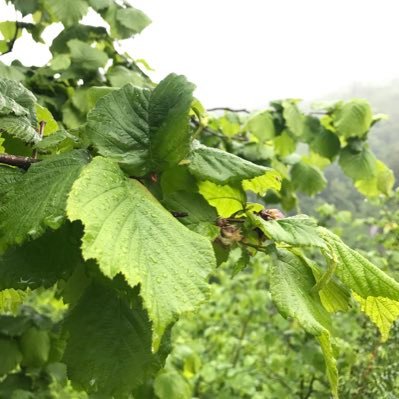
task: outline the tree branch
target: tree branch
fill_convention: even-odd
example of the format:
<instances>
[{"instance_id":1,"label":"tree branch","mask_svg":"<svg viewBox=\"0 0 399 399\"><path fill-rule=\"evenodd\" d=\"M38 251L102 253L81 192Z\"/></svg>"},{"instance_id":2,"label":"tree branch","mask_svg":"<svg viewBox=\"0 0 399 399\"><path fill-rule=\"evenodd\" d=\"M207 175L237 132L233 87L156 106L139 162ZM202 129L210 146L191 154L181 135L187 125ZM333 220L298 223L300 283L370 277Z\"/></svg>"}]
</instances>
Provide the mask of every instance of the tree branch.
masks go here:
<instances>
[{"instance_id":1,"label":"tree branch","mask_svg":"<svg viewBox=\"0 0 399 399\"><path fill-rule=\"evenodd\" d=\"M25 157L7 154L0 154L0 164L6 164L11 166L15 166L20 168L26 170L30 167L31 164L40 161L37 159L29 157Z\"/></svg>"},{"instance_id":2,"label":"tree branch","mask_svg":"<svg viewBox=\"0 0 399 399\"><path fill-rule=\"evenodd\" d=\"M217 111L227 111L235 113L241 112L250 114L250 111L246 109L233 109L229 107L213 107L215 108L211 108L207 109L208 112Z\"/></svg>"}]
</instances>

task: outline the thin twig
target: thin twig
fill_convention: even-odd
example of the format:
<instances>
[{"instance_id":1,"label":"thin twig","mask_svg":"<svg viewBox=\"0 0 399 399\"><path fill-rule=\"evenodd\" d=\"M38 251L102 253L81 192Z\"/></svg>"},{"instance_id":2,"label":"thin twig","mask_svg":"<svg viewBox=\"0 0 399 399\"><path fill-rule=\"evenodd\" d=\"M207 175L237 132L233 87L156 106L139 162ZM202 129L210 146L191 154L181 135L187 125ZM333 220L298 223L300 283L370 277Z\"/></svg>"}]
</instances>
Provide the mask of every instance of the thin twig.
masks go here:
<instances>
[{"instance_id":1,"label":"thin twig","mask_svg":"<svg viewBox=\"0 0 399 399\"><path fill-rule=\"evenodd\" d=\"M229 107L213 107L215 108L211 108L207 109L207 112L218 111L226 111L236 113L243 112L241 113L246 113L250 114L250 111L246 109L233 109Z\"/></svg>"},{"instance_id":2,"label":"thin twig","mask_svg":"<svg viewBox=\"0 0 399 399\"><path fill-rule=\"evenodd\" d=\"M42 139L44 134L44 130L46 125L46 122L44 121L40 121L39 124L39 128L38 132L40 139L41 141ZM36 148L33 153L33 158L36 159L38 154L38 150Z\"/></svg>"},{"instance_id":3,"label":"thin twig","mask_svg":"<svg viewBox=\"0 0 399 399\"><path fill-rule=\"evenodd\" d=\"M40 160L33 158L29 157L25 157L7 154L0 154L0 164L6 164L11 166L15 166L20 168L26 170L30 167L32 163L38 162Z\"/></svg>"}]
</instances>

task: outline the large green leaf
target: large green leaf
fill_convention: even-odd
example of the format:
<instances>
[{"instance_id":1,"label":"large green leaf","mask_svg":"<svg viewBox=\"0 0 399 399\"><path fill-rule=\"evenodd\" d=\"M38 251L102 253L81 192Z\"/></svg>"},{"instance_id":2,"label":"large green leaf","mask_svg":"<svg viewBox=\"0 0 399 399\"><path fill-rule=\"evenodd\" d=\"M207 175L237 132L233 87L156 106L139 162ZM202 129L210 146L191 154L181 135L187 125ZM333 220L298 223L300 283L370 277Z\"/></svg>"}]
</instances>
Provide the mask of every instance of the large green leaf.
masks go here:
<instances>
[{"instance_id":1,"label":"large green leaf","mask_svg":"<svg viewBox=\"0 0 399 399\"><path fill-rule=\"evenodd\" d=\"M364 180L372 179L376 175L377 171L377 160L375 156L369 148L365 147L360 151L361 152L352 150L349 146L343 149L340 154L339 163L342 169L346 175L350 177L354 180Z\"/></svg>"},{"instance_id":2,"label":"large green leaf","mask_svg":"<svg viewBox=\"0 0 399 399\"><path fill-rule=\"evenodd\" d=\"M145 378L150 376L154 364L158 357L151 352L151 325L146 314L143 310L138 296L134 293L128 297L123 293L115 290L102 283L96 282L91 284L68 316L65 323L65 330L70 334L64 355L64 360L68 367L68 376L74 383L90 392L97 392L104 397L127 397L131 390L143 383Z\"/></svg>"},{"instance_id":3,"label":"large green leaf","mask_svg":"<svg viewBox=\"0 0 399 399\"><path fill-rule=\"evenodd\" d=\"M137 33L140 33L152 21L143 12L130 6L126 7L122 7L114 2L107 8L100 12L102 15L109 24L111 28L111 37L119 39L126 39Z\"/></svg>"},{"instance_id":4,"label":"large green leaf","mask_svg":"<svg viewBox=\"0 0 399 399\"><path fill-rule=\"evenodd\" d=\"M47 227L58 228L65 219L66 199L74 181L78 176L82 168L88 161L88 154L84 151L74 151L69 153L50 157L45 160L31 165L27 172L20 177L7 191L5 195L0 198L0 253L11 244L20 244L29 237L37 238L45 231Z\"/></svg>"},{"instance_id":5,"label":"large green leaf","mask_svg":"<svg viewBox=\"0 0 399 399\"><path fill-rule=\"evenodd\" d=\"M260 216L253 214L249 214L252 221L267 237L277 242L281 242L296 246L316 246L322 248L327 248L324 240L319 237L315 220L305 215L299 215L292 217L285 218L277 220L265 220Z\"/></svg>"},{"instance_id":6,"label":"large green leaf","mask_svg":"<svg viewBox=\"0 0 399 399\"><path fill-rule=\"evenodd\" d=\"M360 254L343 243L337 235L322 227L318 227L321 236L329 246L334 255L337 264L336 271L337 276L343 281L345 285L362 297L366 298L370 296L377 297L383 297L399 301L399 283L394 280Z\"/></svg>"},{"instance_id":7,"label":"large green leaf","mask_svg":"<svg viewBox=\"0 0 399 399\"><path fill-rule=\"evenodd\" d=\"M324 176L320 170L316 167L312 165L308 164L304 162L299 162L294 165L291 170L291 177L294 187L299 191L311 196L323 190L326 186L327 182Z\"/></svg>"},{"instance_id":8,"label":"large green leaf","mask_svg":"<svg viewBox=\"0 0 399 399\"><path fill-rule=\"evenodd\" d=\"M252 134L259 139L260 142L264 142L272 139L275 135L275 129L272 114L266 110L261 112L257 113L249 118L244 127L247 130Z\"/></svg>"},{"instance_id":9,"label":"large green leaf","mask_svg":"<svg viewBox=\"0 0 399 399\"><path fill-rule=\"evenodd\" d=\"M13 288L18 289L35 288L40 286L49 287L56 283L60 278L66 280L75 268L83 263L80 251L80 239L82 232L81 226L66 223L59 229L55 231L48 231L42 236L36 240L30 241L19 247L10 249L0 256L0 289Z\"/></svg>"},{"instance_id":10,"label":"large green leaf","mask_svg":"<svg viewBox=\"0 0 399 399\"><path fill-rule=\"evenodd\" d=\"M166 78L152 91L137 88L129 84L101 98L88 116L88 135L100 154L119 162L124 169L136 176L141 176L151 171L159 171L168 166L175 165L188 155L190 149L191 135L189 131L188 119L194 86L183 77L172 74Z\"/></svg>"},{"instance_id":11,"label":"large green leaf","mask_svg":"<svg viewBox=\"0 0 399 399\"><path fill-rule=\"evenodd\" d=\"M330 322L329 315L323 306L317 293L312 293L312 288L316 282L311 270L302 258L286 250L280 249L275 252L271 266L270 283L270 288L273 300L283 316L295 318L308 333L317 337L321 346L325 360L329 379L334 398L338 397L337 386L338 388L338 374L330 340Z\"/></svg>"},{"instance_id":12,"label":"large green leaf","mask_svg":"<svg viewBox=\"0 0 399 399\"><path fill-rule=\"evenodd\" d=\"M180 313L192 310L204 300L208 289L207 276L215 262L211 245L206 239L184 227L167 211L163 208L144 186L136 180L126 178L117 165L108 159L97 157L85 169L74 185L68 201L68 215L71 220L81 220L85 227L82 250L85 259L96 259L103 273L110 278L122 272L130 286L141 285L140 293L143 298L145 306L153 322L154 346L157 347L166 328Z\"/></svg>"},{"instance_id":13,"label":"large green leaf","mask_svg":"<svg viewBox=\"0 0 399 399\"><path fill-rule=\"evenodd\" d=\"M360 254L347 246L337 236L326 229L319 227L320 235L326 242L332 252L336 266L335 274L354 292L355 298L360 302L362 309L380 329L384 341L388 338L389 330L392 324L399 317L399 283L390 277L370 262Z\"/></svg>"},{"instance_id":14,"label":"large green leaf","mask_svg":"<svg viewBox=\"0 0 399 399\"><path fill-rule=\"evenodd\" d=\"M70 26L78 23L80 19L84 17L88 10L88 3L84 0L70 0L66 1L62 0L44 0L44 5L46 9L54 19L62 22L66 26Z\"/></svg>"},{"instance_id":15,"label":"large green leaf","mask_svg":"<svg viewBox=\"0 0 399 399\"><path fill-rule=\"evenodd\" d=\"M334 125L340 135L347 137L355 136L360 137L364 135L370 128L373 118L371 108L368 102L362 99L354 99L345 103L339 103L334 111L332 115Z\"/></svg>"},{"instance_id":16,"label":"large green leaf","mask_svg":"<svg viewBox=\"0 0 399 399\"><path fill-rule=\"evenodd\" d=\"M224 151L199 144L195 144L194 148L189 159L190 162L188 166L190 172L200 180L207 180L222 185L254 178L265 174L270 169L253 163L243 159L237 156Z\"/></svg>"},{"instance_id":17,"label":"large green leaf","mask_svg":"<svg viewBox=\"0 0 399 399\"><path fill-rule=\"evenodd\" d=\"M40 141L40 137L36 131L37 124L35 108L36 97L21 84L12 80L4 79L0 79L0 132L4 131L28 143Z\"/></svg>"},{"instance_id":18,"label":"large green leaf","mask_svg":"<svg viewBox=\"0 0 399 399\"><path fill-rule=\"evenodd\" d=\"M145 14L140 10L130 6L126 8L120 9L116 12L116 18L120 24L127 28L131 33L132 35L139 33L144 29L151 23L151 19Z\"/></svg>"},{"instance_id":19,"label":"large green leaf","mask_svg":"<svg viewBox=\"0 0 399 399\"><path fill-rule=\"evenodd\" d=\"M76 65L77 68L84 70L96 70L101 67L104 67L107 61L108 61L108 57L106 53L98 49L91 47L89 44L76 39L71 39L67 44L70 49L72 62Z\"/></svg>"}]
</instances>

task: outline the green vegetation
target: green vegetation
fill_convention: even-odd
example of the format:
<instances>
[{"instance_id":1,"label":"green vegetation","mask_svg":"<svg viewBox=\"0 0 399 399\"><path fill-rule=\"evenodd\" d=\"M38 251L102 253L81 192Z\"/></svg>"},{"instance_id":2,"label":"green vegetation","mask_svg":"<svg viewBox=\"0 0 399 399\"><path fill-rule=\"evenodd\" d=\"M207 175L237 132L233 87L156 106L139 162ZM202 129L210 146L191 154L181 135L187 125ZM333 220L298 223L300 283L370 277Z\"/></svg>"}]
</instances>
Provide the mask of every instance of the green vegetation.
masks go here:
<instances>
[{"instance_id":1,"label":"green vegetation","mask_svg":"<svg viewBox=\"0 0 399 399\"><path fill-rule=\"evenodd\" d=\"M44 28L59 21L66 27L51 43L52 60L42 68L0 63L0 386L0 398L156 398L160 399L211 398L353 398L390 398L398 388L397 327L392 327L399 316L399 283L391 276L398 277L398 214L389 210L398 207L393 173L371 148L369 134L382 119L365 100L357 98L326 104L304 114L297 99L273 101L268 109L255 111L220 109L210 114L193 94L195 86L182 75L170 74L156 85L146 74L146 64L117 51L116 40L128 38L142 31L151 21L140 10L113 0L31 1L12 0L22 17L30 14L33 22L0 22L0 53L10 52L23 30L40 42ZM329 169L346 175L361 199L366 197L378 205L379 213L356 215L328 204L315 205L328 186ZM111 29L79 24L90 7L98 12ZM307 207L313 218L299 211Z\"/></svg>"}]
</instances>

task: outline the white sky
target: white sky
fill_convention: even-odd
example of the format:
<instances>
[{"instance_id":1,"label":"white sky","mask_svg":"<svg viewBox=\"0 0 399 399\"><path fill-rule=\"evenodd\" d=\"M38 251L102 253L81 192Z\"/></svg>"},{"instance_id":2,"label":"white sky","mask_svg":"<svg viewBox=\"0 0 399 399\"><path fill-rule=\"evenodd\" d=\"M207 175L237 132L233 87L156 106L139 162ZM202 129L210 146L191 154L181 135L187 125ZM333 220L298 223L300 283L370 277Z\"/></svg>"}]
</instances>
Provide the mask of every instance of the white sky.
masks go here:
<instances>
[{"instance_id":1,"label":"white sky","mask_svg":"<svg viewBox=\"0 0 399 399\"><path fill-rule=\"evenodd\" d=\"M386 82L399 77L399 57L398 50L399 28L399 0L393 0L170 0L131 0L132 4L147 13L153 22L143 33L124 45L134 58L145 58L156 71L154 78L158 80L170 72L185 74L197 87L196 96L208 107L223 106L257 108L266 107L268 100L287 97L301 98L311 100L355 83L377 83ZM16 46L15 57L21 59L27 64L38 64L48 61L49 55L43 47L35 47L26 39L21 39ZM5 6L4 0L0 0L0 21L15 17ZM8 63L13 57L7 55L0 60ZM95 23L95 18L86 18L86 23Z\"/></svg>"}]
</instances>

